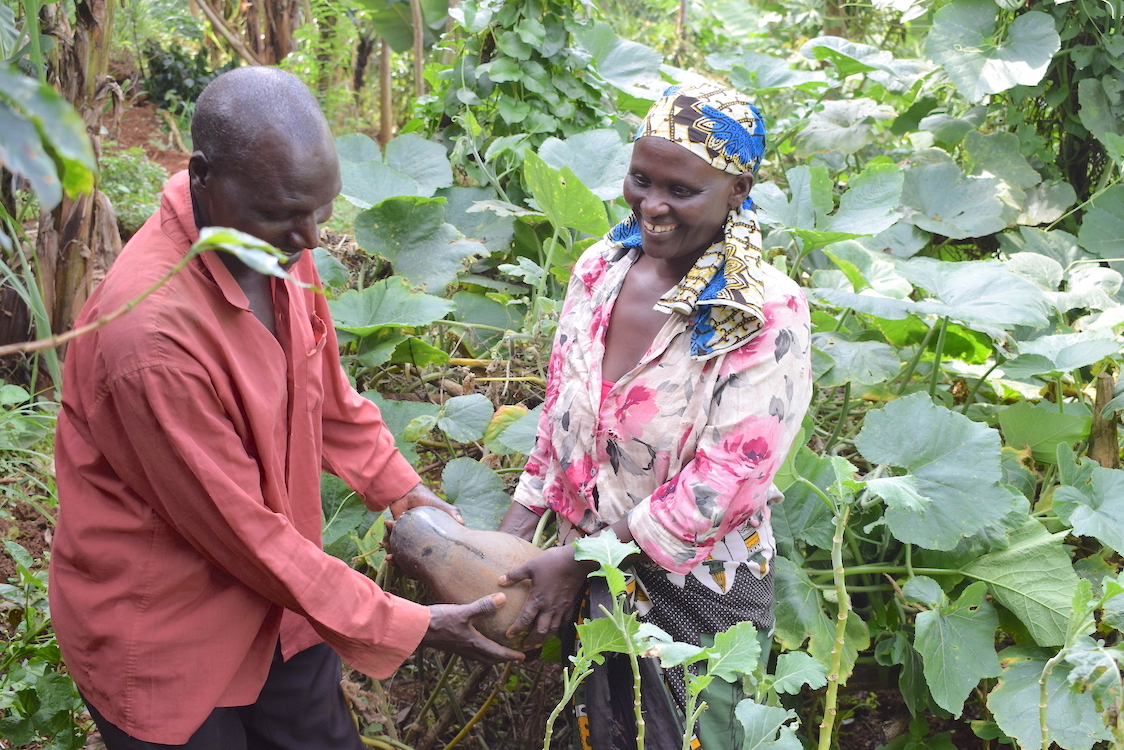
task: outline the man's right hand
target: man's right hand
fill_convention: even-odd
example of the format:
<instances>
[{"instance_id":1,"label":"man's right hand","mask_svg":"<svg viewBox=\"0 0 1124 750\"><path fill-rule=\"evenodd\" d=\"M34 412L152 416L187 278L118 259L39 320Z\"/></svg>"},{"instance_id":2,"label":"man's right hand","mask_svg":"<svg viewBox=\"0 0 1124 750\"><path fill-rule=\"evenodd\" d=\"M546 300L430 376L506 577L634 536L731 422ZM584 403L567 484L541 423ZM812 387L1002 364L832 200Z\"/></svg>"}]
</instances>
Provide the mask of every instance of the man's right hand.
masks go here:
<instances>
[{"instance_id":1,"label":"man's right hand","mask_svg":"<svg viewBox=\"0 0 1124 750\"><path fill-rule=\"evenodd\" d=\"M429 606L430 616L429 627L421 643L428 646L460 655L466 658L489 664L513 660L520 661L526 657L523 653L502 646L480 634L471 623L475 618L492 613L505 602L506 596L501 592L464 605L442 604Z\"/></svg>"}]
</instances>

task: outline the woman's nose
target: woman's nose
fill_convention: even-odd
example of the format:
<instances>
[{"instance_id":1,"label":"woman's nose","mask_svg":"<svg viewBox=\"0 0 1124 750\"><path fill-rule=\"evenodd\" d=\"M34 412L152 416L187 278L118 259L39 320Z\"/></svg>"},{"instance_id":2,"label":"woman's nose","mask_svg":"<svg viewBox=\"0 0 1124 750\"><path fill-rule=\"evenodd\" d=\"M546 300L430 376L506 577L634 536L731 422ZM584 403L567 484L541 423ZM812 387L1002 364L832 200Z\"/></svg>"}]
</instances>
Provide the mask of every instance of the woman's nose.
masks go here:
<instances>
[{"instance_id":1,"label":"woman's nose","mask_svg":"<svg viewBox=\"0 0 1124 750\"><path fill-rule=\"evenodd\" d=\"M648 191L641 200L641 210L645 215L652 216L660 216L668 211L667 203L657 191Z\"/></svg>"}]
</instances>

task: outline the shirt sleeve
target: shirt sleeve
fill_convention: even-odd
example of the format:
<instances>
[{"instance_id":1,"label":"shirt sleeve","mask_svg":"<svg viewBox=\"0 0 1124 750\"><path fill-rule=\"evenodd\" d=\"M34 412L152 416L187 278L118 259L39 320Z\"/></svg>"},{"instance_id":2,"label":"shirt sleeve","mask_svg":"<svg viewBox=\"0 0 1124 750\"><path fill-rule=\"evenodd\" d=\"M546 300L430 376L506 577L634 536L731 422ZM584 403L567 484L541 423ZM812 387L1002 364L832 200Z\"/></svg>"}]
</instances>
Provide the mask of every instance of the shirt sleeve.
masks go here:
<instances>
[{"instance_id":1,"label":"shirt sleeve","mask_svg":"<svg viewBox=\"0 0 1124 750\"><path fill-rule=\"evenodd\" d=\"M524 467L513 496L513 500L541 516L549 507L544 495L548 470L554 458L552 411L556 405L560 391L560 380L567 349L566 328L571 311L576 305L588 303L593 286L604 272L603 243L595 243L579 259L572 272L560 317L560 323L553 342L548 368L544 406L537 429L535 446Z\"/></svg>"},{"instance_id":2,"label":"shirt sleeve","mask_svg":"<svg viewBox=\"0 0 1124 750\"><path fill-rule=\"evenodd\" d=\"M91 434L112 466L124 467L120 478L206 559L269 601L305 616L313 627L351 666L378 678L388 676L415 649L428 628L428 609L382 591L372 580L324 552L293 525L282 508L268 508L262 490L264 483L284 481L284 477L264 476L253 446L246 445L205 371L154 364L118 378L96 409L109 412L89 424L105 426Z\"/></svg>"},{"instance_id":3,"label":"shirt sleeve","mask_svg":"<svg viewBox=\"0 0 1124 750\"><path fill-rule=\"evenodd\" d=\"M674 573L685 574L706 558L719 540L767 506L770 485L800 427L811 394L810 337L807 303L799 291L765 303L766 326L751 340L725 357L710 401L707 422L693 458L682 469L631 510L627 518L636 541L654 562Z\"/></svg>"}]
</instances>

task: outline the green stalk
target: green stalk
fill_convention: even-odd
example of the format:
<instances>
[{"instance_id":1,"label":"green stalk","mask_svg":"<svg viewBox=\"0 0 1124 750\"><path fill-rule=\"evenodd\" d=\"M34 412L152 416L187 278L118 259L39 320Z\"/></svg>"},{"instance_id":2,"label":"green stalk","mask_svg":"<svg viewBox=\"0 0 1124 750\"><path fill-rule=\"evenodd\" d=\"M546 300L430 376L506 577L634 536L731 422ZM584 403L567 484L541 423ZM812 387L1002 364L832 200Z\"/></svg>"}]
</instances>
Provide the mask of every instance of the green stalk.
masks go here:
<instances>
[{"instance_id":1,"label":"green stalk","mask_svg":"<svg viewBox=\"0 0 1124 750\"><path fill-rule=\"evenodd\" d=\"M934 332L934 328L930 328L926 333L919 345L917 352L911 360L903 374L897 376L902 378L902 382L896 394L900 396L908 385L910 379L925 350L928 343Z\"/></svg>"},{"instance_id":2,"label":"green stalk","mask_svg":"<svg viewBox=\"0 0 1124 750\"><path fill-rule=\"evenodd\" d=\"M1060 651L1055 656L1048 660L1039 679L1040 696L1039 711L1039 717L1040 729L1042 736L1042 750L1050 750L1051 742L1049 738L1047 709L1048 707L1048 694L1047 687L1048 679L1051 674L1054 667L1061 659L1064 651Z\"/></svg>"},{"instance_id":3,"label":"green stalk","mask_svg":"<svg viewBox=\"0 0 1124 750\"><path fill-rule=\"evenodd\" d=\"M41 6L37 0L24 0L25 24L25 30L28 34L31 47L31 59L35 63L40 83L46 83L46 74L40 41L40 28L38 14Z\"/></svg>"},{"instance_id":4,"label":"green stalk","mask_svg":"<svg viewBox=\"0 0 1124 750\"><path fill-rule=\"evenodd\" d=\"M997 359L995 363L977 380L963 406L962 413L966 414L969 406L975 402L976 395L984 382L991 373L1000 366L1001 362Z\"/></svg>"},{"instance_id":5,"label":"green stalk","mask_svg":"<svg viewBox=\"0 0 1124 750\"><path fill-rule=\"evenodd\" d=\"M843 548L846 526L850 513L850 505L843 504L836 516L835 533L833 537L831 553L838 610L835 637L831 653L831 663L827 677L828 683L825 698L823 719L820 726L818 750L830 750L834 723L837 712L838 691L847 622L851 606L850 597L847 590L843 562Z\"/></svg>"},{"instance_id":6,"label":"green stalk","mask_svg":"<svg viewBox=\"0 0 1124 750\"><path fill-rule=\"evenodd\" d=\"M1059 414L1064 414L1064 391L1062 377L1060 374L1055 378L1057 399L1057 403Z\"/></svg>"},{"instance_id":7,"label":"green stalk","mask_svg":"<svg viewBox=\"0 0 1124 750\"><path fill-rule=\"evenodd\" d=\"M948 317L943 317L941 321L934 357L933 366L928 393L930 399L934 399L940 372L940 362L943 350L948 322Z\"/></svg>"},{"instance_id":8,"label":"green stalk","mask_svg":"<svg viewBox=\"0 0 1124 750\"><path fill-rule=\"evenodd\" d=\"M831 434L825 444L823 451L826 454L830 453L832 448L838 440L843 425L849 412L851 393L851 384L849 380L844 387L844 393L843 404L838 418Z\"/></svg>"}]
</instances>

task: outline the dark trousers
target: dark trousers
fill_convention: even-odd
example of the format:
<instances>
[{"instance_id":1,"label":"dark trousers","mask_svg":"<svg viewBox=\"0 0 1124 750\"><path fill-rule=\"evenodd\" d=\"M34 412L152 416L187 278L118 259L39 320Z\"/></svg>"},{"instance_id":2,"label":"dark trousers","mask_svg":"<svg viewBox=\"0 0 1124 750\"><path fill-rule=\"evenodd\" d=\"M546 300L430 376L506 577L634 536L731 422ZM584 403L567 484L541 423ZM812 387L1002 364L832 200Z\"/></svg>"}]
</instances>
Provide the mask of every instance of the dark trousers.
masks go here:
<instances>
[{"instance_id":1,"label":"dark trousers","mask_svg":"<svg viewBox=\"0 0 1124 750\"><path fill-rule=\"evenodd\" d=\"M130 736L109 722L92 705L87 705L108 750L155 750L172 747L188 750L364 750L340 686L341 668L339 658L327 644L319 644L301 652L286 662L282 660L279 647L275 654L266 683L257 701L247 706L216 708L186 744L174 746L143 741Z\"/></svg>"}]
</instances>

